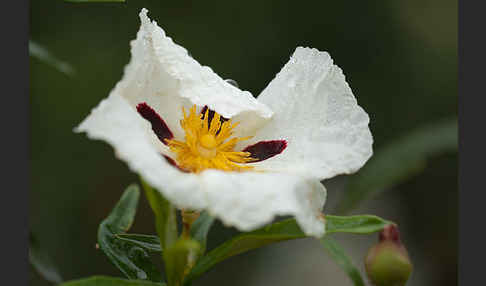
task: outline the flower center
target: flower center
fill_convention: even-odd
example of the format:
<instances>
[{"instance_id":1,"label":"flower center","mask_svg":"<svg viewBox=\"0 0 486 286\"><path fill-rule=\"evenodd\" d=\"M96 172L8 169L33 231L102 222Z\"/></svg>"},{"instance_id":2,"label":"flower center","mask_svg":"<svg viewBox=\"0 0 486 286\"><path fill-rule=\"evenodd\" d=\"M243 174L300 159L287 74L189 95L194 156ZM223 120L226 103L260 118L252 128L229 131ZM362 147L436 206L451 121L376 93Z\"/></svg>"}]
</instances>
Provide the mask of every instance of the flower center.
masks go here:
<instances>
[{"instance_id":1,"label":"flower center","mask_svg":"<svg viewBox=\"0 0 486 286\"><path fill-rule=\"evenodd\" d=\"M202 136L200 140L200 145L205 148L211 149L216 147L217 146L217 142L215 136L211 134L206 134Z\"/></svg>"},{"instance_id":2,"label":"flower center","mask_svg":"<svg viewBox=\"0 0 486 286\"><path fill-rule=\"evenodd\" d=\"M239 123L232 123L230 119L222 123L221 116L215 112L210 122L209 108L202 114L197 114L195 104L187 113L183 107L183 118L180 123L185 132L185 141L180 141L173 139L166 139L166 142L172 152L176 155L176 159L178 166L185 170L198 173L206 169L218 169L228 171L240 171L252 169L252 166L239 165L241 164L255 161L250 152L242 152L234 151L236 144L241 141L249 139L251 137L237 137L231 138L234 129Z\"/></svg>"}]
</instances>

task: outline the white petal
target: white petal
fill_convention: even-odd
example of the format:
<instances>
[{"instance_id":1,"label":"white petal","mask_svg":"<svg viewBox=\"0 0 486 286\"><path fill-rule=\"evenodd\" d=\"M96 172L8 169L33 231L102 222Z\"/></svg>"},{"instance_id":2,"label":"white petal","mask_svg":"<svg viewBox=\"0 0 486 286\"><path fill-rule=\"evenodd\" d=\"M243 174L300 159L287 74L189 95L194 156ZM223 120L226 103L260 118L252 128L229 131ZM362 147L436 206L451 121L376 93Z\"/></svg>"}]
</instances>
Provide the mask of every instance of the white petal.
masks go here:
<instances>
[{"instance_id":1,"label":"white petal","mask_svg":"<svg viewBox=\"0 0 486 286\"><path fill-rule=\"evenodd\" d=\"M242 123L242 129L252 130L256 128L272 115L272 111L263 104L258 102L248 91L242 91L223 80L207 66L203 66L189 56L187 50L173 42L158 25L155 21L151 22L147 15L147 9L140 11L141 26L136 39L131 42L131 62L126 66L123 78L116 86L117 93L126 98L134 105L144 101L154 108L162 117L177 137L183 136L183 132L178 123L181 118L181 106L190 107L195 104L201 107L206 105L227 118L244 115L249 119Z\"/></svg>"},{"instance_id":2,"label":"white petal","mask_svg":"<svg viewBox=\"0 0 486 286\"><path fill-rule=\"evenodd\" d=\"M198 209L206 207L206 201L203 193L199 190L201 186L198 176L194 174L184 173L173 167L163 158L159 149L151 142L153 133L147 123L125 99L116 94L111 94L107 99L103 100L75 130L77 132L86 132L90 139L100 139L108 142L114 147L116 156L127 163L130 169L140 175L149 183L163 193L166 198L179 207Z\"/></svg>"},{"instance_id":3,"label":"white petal","mask_svg":"<svg viewBox=\"0 0 486 286\"><path fill-rule=\"evenodd\" d=\"M87 133L89 138L104 140L113 146L116 156L127 163L130 169L140 175L179 208L206 209L226 223L242 230L252 230L269 222L277 215L294 215L304 231L310 235L319 236L324 233L324 224L320 217L320 212L325 200L325 189L318 181L301 179L300 177L265 173L227 173L215 170L209 170L200 174L184 173L173 167L161 155L168 154L167 147L160 142L152 131L150 124L137 113L135 106L142 102L146 102L158 112L176 136L184 136L178 123L181 118L181 107L189 107L195 104L201 106L206 105L227 118L244 119L239 127L239 132L250 132L272 116L272 112L264 105L255 100L250 93L241 91L224 81L209 68L202 66L190 57L185 49L173 43L155 23L151 23L146 15L147 11L144 8L140 14L142 24L136 40L132 41L132 59L125 69L124 76L106 99L102 101L80 125L75 131Z\"/></svg>"},{"instance_id":4,"label":"white petal","mask_svg":"<svg viewBox=\"0 0 486 286\"><path fill-rule=\"evenodd\" d=\"M322 236L324 232L324 224L320 217L321 210L325 201L325 188L318 180L305 180L299 177L275 173L238 172L226 172L215 170L207 170L198 175L191 173L183 173L172 166L161 156L160 151L151 141L151 131L149 125L124 98L114 93L100 103L82 123L76 128L75 132L86 132L91 139L100 139L106 141L112 145L118 158L126 162L131 170L138 173L149 183L160 191L169 200L179 208L199 209L208 209L210 213L221 219L225 224L234 226L243 231L252 230L272 221L276 215L294 215L304 232L309 235Z\"/></svg>"},{"instance_id":5,"label":"white petal","mask_svg":"<svg viewBox=\"0 0 486 286\"><path fill-rule=\"evenodd\" d=\"M206 170L201 175L208 202L208 209L211 214L221 219L224 224L234 226L243 231L250 231L269 223L278 215L294 215L302 230L308 235L319 237L324 234L325 228L321 215L321 211L326 199L326 191L323 185L317 180L305 180L300 177L283 174L273 173L245 172L241 173Z\"/></svg>"},{"instance_id":6,"label":"white petal","mask_svg":"<svg viewBox=\"0 0 486 286\"><path fill-rule=\"evenodd\" d=\"M297 173L319 179L329 178L339 174L356 172L372 156L372 136L368 126L369 118L367 114L358 104L340 68L335 65L328 53L308 48L299 48L295 51L290 60L277 75L257 99L272 109L275 113L271 121L257 135L250 143L262 140L283 139L288 140L288 147L280 154L272 158L255 164L265 169Z\"/></svg>"}]
</instances>

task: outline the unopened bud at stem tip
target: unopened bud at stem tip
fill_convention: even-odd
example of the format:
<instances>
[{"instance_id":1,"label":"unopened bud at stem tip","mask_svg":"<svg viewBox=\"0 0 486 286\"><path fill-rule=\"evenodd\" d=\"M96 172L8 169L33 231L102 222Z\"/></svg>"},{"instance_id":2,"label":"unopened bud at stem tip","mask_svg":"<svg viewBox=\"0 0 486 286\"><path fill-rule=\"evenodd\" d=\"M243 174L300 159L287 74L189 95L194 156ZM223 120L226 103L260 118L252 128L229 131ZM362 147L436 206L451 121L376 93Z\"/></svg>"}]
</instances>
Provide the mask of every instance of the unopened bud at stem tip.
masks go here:
<instances>
[{"instance_id":1,"label":"unopened bud at stem tip","mask_svg":"<svg viewBox=\"0 0 486 286\"><path fill-rule=\"evenodd\" d=\"M366 271L372 283L376 286L404 286L408 280L413 268L408 255L407 251L401 242L398 227L393 224L385 227L379 234L379 242L369 250L365 260L365 265Z\"/></svg>"}]
</instances>

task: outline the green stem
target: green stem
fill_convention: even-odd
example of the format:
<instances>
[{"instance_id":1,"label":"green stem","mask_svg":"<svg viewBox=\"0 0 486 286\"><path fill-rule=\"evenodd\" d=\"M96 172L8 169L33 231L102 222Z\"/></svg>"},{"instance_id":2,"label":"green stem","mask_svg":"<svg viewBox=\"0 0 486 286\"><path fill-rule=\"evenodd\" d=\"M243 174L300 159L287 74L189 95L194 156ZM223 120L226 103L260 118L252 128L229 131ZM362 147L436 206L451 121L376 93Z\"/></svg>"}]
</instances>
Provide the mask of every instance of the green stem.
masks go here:
<instances>
[{"instance_id":1,"label":"green stem","mask_svg":"<svg viewBox=\"0 0 486 286\"><path fill-rule=\"evenodd\" d=\"M153 188L141 178L141 182L150 205L155 215L156 225L156 230L160 239L162 250L164 250L174 244L177 239L178 233L176 217L176 211L173 205L167 200L163 197L161 193Z\"/></svg>"}]
</instances>

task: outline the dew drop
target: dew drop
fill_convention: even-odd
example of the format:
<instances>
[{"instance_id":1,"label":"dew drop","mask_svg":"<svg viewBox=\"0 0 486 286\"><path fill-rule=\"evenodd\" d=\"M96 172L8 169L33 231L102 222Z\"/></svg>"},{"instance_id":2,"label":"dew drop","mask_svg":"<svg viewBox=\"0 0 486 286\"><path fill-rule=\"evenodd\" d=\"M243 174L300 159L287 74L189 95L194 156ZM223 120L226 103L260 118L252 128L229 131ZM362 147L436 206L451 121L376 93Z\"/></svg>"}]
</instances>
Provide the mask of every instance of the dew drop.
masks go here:
<instances>
[{"instance_id":1,"label":"dew drop","mask_svg":"<svg viewBox=\"0 0 486 286\"><path fill-rule=\"evenodd\" d=\"M239 87L238 83L234 80L230 79L226 79L225 81L230 84L238 88Z\"/></svg>"}]
</instances>

